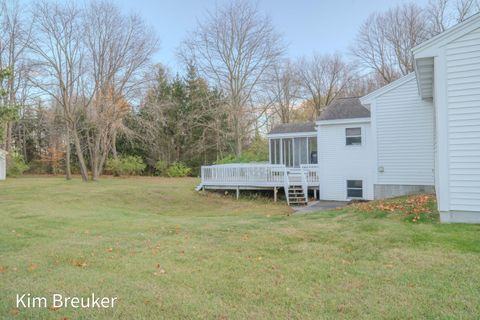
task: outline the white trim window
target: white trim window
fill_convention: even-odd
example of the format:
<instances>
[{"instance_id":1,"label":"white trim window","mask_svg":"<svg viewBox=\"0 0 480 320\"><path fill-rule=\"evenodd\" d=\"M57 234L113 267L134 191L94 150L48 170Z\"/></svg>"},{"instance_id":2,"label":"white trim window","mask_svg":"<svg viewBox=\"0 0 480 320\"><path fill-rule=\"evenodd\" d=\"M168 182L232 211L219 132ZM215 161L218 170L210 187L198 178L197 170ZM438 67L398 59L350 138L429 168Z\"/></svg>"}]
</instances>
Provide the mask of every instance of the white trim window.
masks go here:
<instances>
[{"instance_id":1,"label":"white trim window","mask_svg":"<svg viewBox=\"0 0 480 320\"><path fill-rule=\"evenodd\" d=\"M347 128L345 129L346 143L347 146L355 146L362 145L362 131L361 127L355 127L353 128Z\"/></svg>"},{"instance_id":2,"label":"white trim window","mask_svg":"<svg viewBox=\"0 0 480 320\"><path fill-rule=\"evenodd\" d=\"M347 198L352 199L363 199L363 181L361 180L347 180Z\"/></svg>"}]
</instances>

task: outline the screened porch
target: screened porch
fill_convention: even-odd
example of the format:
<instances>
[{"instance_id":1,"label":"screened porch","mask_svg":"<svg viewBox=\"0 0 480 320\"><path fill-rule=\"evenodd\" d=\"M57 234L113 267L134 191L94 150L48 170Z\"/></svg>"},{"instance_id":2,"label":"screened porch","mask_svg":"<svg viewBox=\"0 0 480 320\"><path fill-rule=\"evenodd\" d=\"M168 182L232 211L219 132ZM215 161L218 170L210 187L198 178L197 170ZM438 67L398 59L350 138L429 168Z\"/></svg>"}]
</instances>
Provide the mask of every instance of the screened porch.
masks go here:
<instances>
[{"instance_id":1,"label":"screened porch","mask_svg":"<svg viewBox=\"0 0 480 320\"><path fill-rule=\"evenodd\" d=\"M269 137L269 160L271 164L282 164L288 167L293 167L298 168L302 165L317 164L318 162L317 137L316 134L311 136L307 136L295 137L291 136L277 137Z\"/></svg>"}]
</instances>

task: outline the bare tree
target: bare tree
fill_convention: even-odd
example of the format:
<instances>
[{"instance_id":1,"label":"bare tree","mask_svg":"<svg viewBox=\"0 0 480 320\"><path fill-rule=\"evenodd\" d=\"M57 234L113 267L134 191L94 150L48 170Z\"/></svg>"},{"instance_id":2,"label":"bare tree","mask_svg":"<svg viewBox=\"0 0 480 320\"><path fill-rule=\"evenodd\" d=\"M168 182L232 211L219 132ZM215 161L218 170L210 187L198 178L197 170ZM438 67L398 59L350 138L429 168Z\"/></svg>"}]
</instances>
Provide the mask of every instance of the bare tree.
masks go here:
<instances>
[{"instance_id":1,"label":"bare tree","mask_svg":"<svg viewBox=\"0 0 480 320\"><path fill-rule=\"evenodd\" d=\"M438 34L446 30L450 24L449 10L448 9L449 0L430 0L426 8L426 12L430 25L430 30L431 36Z\"/></svg>"},{"instance_id":2,"label":"bare tree","mask_svg":"<svg viewBox=\"0 0 480 320\"><path fill-rule=\"evenodd\" d=\"M181 54L184 59L193 61L201 74L226 94L228 106L230 110L235 142L235 154L241 155L244 141L261 115L266 111L263 107L259 111L261 90L268 78L268 72L274 65L283 52L283 47L280 41L280 37L275 31L268 17L261 15L256 8L245 1L235 1L207 14L205 21L199 24L190 38L185 41L183 50Z\"/></svg>"},{"instance_id":3,"label":"bare tree","mask_svg":"<svg viewBox=\"0 0 480 320\"><path fill-rule=\"evenodd\" d=\"M135 15L124 16L112 2L104 1L91 2L85 11L84 20L84 38L88 68L86 78L88 82L86 94L89 98L85 104L87 119L92 125L91 129L86 131L89 154L91 163L92 179L96 180L101 173L107 157L114 146L116 134L123 126L122 119L129 110L128 101L135 98L139 86L145 81L144 75L151 66L149 62L158 45L158 40L152 31L145 24L141 18Z\"/></svg>"},{"instance_id":4,"label":"bare tree","mask_svg":"<svg viewBox=\"0 0 480 320\"><path fill-rule=\"evenodd\" d=\"M286 60L275 65L272 71L272 78L269 90L271 97L273 113L280 118L281 123L290 123L292 114L300 99L300 82L294 65L290 61Z\"/></svg>"},{"instance_id":5,"label":"bare tree","mask_svg":"<svg viewBox=\"0 0 480 320\"><path fill-rule=\"evenodd\" d=\"M477 0L457 0L455 4L455 19L457 23L464 21L466 19L475 13L480 11L480 2Z\"/></svg>"},{"instance_id":6,"label":"bare tree","mask_svg":"<svg viewBox=\"0 0 480 320\"><path fill-rule=\"evenodd\" d=\"M345 62L339 54L331 55L326 55L314 54L310 59L302 58L298 64L298 75L302 85L304 99L305 98L311 101L315 110L317 116L320 114L324 107L333 101L338 96L343 94L350 84L354 77L353 69Z\"/></svg>"},{"instance_id":7,"label":"bare tree","mask_svg":"<svg viewBox=\"0 0 480 320\"><path fill-rule=\"evenodd\" d=\"M455 24L463 21L475 13L480 11L480 2L477 0L430 0L426 9L427 18L430 25L430 37L440 33Z\"/></svg>"},{"instance_id":8,"label":"bare tree","mask_svg":"<svg viewBox=\"0 0 480 320\"><path fill-rule=\"evenodd\" d=\"M41 2L34 7L35 25L35 38L30 47L34 54L35 68L30 79L36 87L56 101L61 106L67 126L67 179L70 175L69 160L70 155L69 148L69 137L71 132L79 162L80 172L83 180L88 181L88 174L84 156L84 149L81 142L80 122L81 118L83 76L85 75L85 51L82 44L82 28L81 11L72 4L65 4Z\"/></svg>"},{"instance_id":9,"label":"bare tree","mask_svg":"<svg viewBox=\"0 0 480 320\"><path fill-rule=\"evenodd\" d=\"M413 60L411 49L425 40L429 38L429 28L425 14L422 8L413 3L400 5L381 14L372 14L361 27L353 46L352 51L354 55L365 68L372 70L383 78L385 84L391 82L401 76L409 73L413 71Z\"/></svg>"},{"instance_id":10,"label":"bare tree","mask_svg":"<svg viewBox=\"0 0 480 320\"><path fill-rule=\"evenodd\" d=\"M25 8L16 0L0 0L0 70L5 69L9 70L8 75L6 78L5 87L1 88L4 84L0 82L0 88L7 92L5 99L4 104L9 106L24 105L27 95L26 95L28 84L26 80L26 75L30 67L27 55L27 45L31 39L32 25L32 19L28 19ZM12 138L12 121L6 123L4 136L5 138L4 146L7 151L11 150Z\"/></svg>"}]
</instances>

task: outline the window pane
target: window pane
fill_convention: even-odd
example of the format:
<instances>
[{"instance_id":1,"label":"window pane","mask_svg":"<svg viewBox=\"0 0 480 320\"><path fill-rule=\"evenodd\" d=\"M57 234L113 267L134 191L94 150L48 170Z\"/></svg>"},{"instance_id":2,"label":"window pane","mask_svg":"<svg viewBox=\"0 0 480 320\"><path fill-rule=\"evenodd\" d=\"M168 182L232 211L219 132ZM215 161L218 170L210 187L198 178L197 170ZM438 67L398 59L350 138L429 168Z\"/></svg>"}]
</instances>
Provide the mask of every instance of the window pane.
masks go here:
<instances>
[{"instance_id":1,"label":"window pane","mask_svg":"<svg viewBox=\"0 0 480 320\"><path fill-rule=\"evenodd\" d=\"M292 167L293 165L293 156L292 139L283 139L283 154L284 164L289 167Z\"/></svg>"},{"instance_id":2,"label":"window pane","mask_svg":"<svg viewBox=\"0 0 480 320\"><path fill-rule=\"evenodd\" d=\"M352 198L362 198L363 196L363 190L361 189L348 189L347 196L347 197Z\"/></svg>"},{"instance_id":3,"label":"window pane","mask_svg":"<svg viewBox=\"0 0 480 320\"><path fill-rule=\"evenodd\" d=\"M348 180L347 183L347 188L362 188L363 184L363 181L361 180Z\"/></svg>"},{"instance_id":4,"label":"window pane","mask_svg":"<svg viewBox=\"0 0 480 320\"><path fill-rule=\"evenodd\" d=\"M300 143L300 139L298 138L294 138L294 165L295 167L299 167L300 161L300 156L301 152L300 147L301 147Z\"/></svg>"},{"instance_id":5,"label":"window pane","mask_svg":"<svg viewBox=\"0 0 480 320\"><path fill-rule=\"evenodd\" d=\"M301 138L300 141L300 164L307 164L308 162L308 157L307 142L308 144L307 138Z\"/></svg>"},{"instance_id":6,"label":"window pane","mask_svg":"<svg viewBox=\"0 0 480 320\"><path fill-rule=\"evenodd\" d=\"M317 164L318 163L317 156L317 138L315 137L310 137L309 139L308 137L309 149L309 153L310 151L309 158L309 163L313 164Z\"/></svg>"},{"instance_id":7,"label":"window pane","mask_svg":"<svg viewBox=\"0 0 480 320\"><path fill-rule=\"evenodd\" d=\"M280 139L275 139L275 163L277 164L281 164L281 143Z\"/></svg>"},{"instance_id":8,"label":"window pane","mask_svg":"<svg viewBox=\"0 0 480 320\"><path fill-rule=\"evenodd\" d=\"M346 145L361 145L362 141L361 137L347 137L346 140Z\"/></svg>"},{"instance_id":9,"label":"window pane","mask_svg":"<svg viewBox=\"0 0 480 320\"><path fill-rule=\"evenodd\" d=\"M361 134L361 128L346 128L346 136L360 136Z\"/></svg>"},{"instance_id":10,"label":"window pane","mask_svg":"<svg viewBox=\"0 0 480 320\"><path fill-rule=\"evenodd\" d=\"M275 140L271 139L269 140L270 142L270 161L272 164L276 164L275 151Z\"/></svg>"},{"instance_id":11,"label":"window pane","mask_svg":"<svg viewBox=\"0 0 480 320\"><path fill-rule=\"evenodd\" d=\"M301 164L307 164L308 155L307 152L307 138L295 138L294 141L294 150L295 148L294 157L295 157L294 161L294 165L297 167Z\"/></svg>"}]
</instances>

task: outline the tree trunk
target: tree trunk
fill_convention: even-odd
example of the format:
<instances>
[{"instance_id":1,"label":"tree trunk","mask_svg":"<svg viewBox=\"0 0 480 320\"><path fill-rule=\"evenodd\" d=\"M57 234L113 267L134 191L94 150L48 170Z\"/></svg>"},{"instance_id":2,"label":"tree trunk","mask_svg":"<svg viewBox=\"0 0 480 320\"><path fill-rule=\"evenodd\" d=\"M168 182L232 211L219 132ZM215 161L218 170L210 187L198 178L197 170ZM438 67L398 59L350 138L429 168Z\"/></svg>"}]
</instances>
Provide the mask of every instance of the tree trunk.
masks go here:
<instances>
[{"instance_id":1,"label":"tree trunk","mask_svg":"<svg viewBox=\"0 0 480 320\"><path fill-rule=\"evenodd\" d=\"M70 131L67 124L66 133L66 165L65 169L66 177L67 180L71 180L71 165L70 160L71 156L70 141Z\"/></svg>"},{"instance_id":2,"label":"tree trunk","mask_svg":"<svg viewBox=\"0 0 480 320\"><path fill-rule=\"evenodd\" d=\"M25 125L22 125L22 147L24 159L26 161L28 161L27 154L27 143L26 130Z\"/></svg>"},{"instance_id":3,"label":"tree trunk","mask_svg":"<svg viewBox=\"0 0 480 320\"><path fill-rule=\"evenodd\" d=\"M93 153L92 151L91 168L91 178L94 182L95 181L98 179L98 154L95 150Z\"/></svg>"},{"instance_id":4,"label":"tree trunk","mask_svg":"<svg viewBox=\"0 0 480 320\"><path fill-rule=\"evenodd\" d=\"M88 173L84 158L82 149L79 137L75 127L74 127L72 131L74 140L75 148L76 150L79 163L81 176L84 182L88 181Z\"/></svg>"},{"instance_id":5,"label":"tree trunk","mask_svg":"<svg viewBox=\"0 0 480 320\"><path fill-rule=\"evenodd\" d=\"M12 151L11 150L12 132L12 122L10 121L8 122L7 123L7 130L6 143L5 150L8 152Z\"/></svg>"},{"instance_id":6,"label":"tree trunk","mask_svg":"<svg viewBox=\"0 0 480 320\"><path fill-rule=\"evenodd\" d=\"M242 152L242 139L240 119L240 115L235 115L234 122L234 133L235 149L235 153L236 157L237 157L241 156Z\"/></svg>"}]
</instances>

